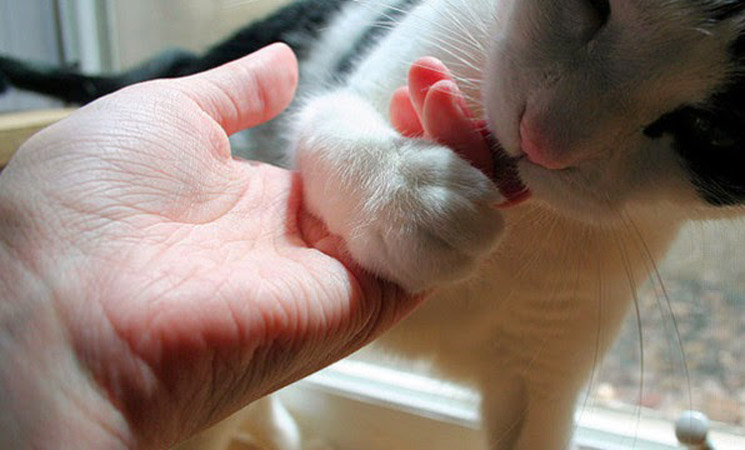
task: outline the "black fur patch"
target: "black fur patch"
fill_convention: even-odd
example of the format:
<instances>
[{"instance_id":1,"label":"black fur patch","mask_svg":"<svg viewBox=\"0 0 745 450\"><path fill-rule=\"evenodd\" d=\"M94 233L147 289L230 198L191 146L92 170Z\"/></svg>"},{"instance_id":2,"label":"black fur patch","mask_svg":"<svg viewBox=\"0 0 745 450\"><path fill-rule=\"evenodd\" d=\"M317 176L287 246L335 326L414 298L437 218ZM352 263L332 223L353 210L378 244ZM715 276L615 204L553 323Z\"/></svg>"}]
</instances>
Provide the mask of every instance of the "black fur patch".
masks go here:
<instances>
[{"instance_id":1,"label":"black fur patch","mask_svg":"<svg viewBox=\"0 0 745 450\"><path fill-rule=\"evenodd\" d=\"M700 107L685 107L664 116L645 131L649 137L673 136L675 148L685 162L691 174L691 179L705 200L714 206L725 206L745 203L745 84L739 83L724 91L713 96L707 105Z\"/></svg>"},{"instance_id":2,"label":"black fur patch","mask_svg":"<svg viewBox=\"0 0 745 450\"><path fill-rule=\"evenodd\" d=\"M707 7L710 17L717 21L723 21L742 13L745 11L745 3L741 0L716 0L713 4Z\"/></svg>"},{"instance_id":3,"label":"black fur patch","mask_svg":"<svg viewBox=\"0 0 745 450\"><path fill-rule=\"evenodd\" d=\"M355 44L352 50L342 58L336 68L336 72L342 77L353 70L357 62L361 60L374 46L374 44L387 34L392 28L416 6L422 1L420 0L401 0L399 3L392 7L387 8L381 12L377 20L372 24L368 28L362 36Z\"/></svg>"},{"instance_id":4,"label":"black fur patch","mask_svg":"<svg viewBox=\"0 0 745 450\"><path fill-rule=\"evenodd\" d=\"M729 50L734 66L742 68L732 75L733 80L716 93L703 105L686 105L664 116L644 131L648 136L656 138L668 135L673 138L675 148L684 161L691 175L691 180L706 201L714 206L727 206L745 204L745 77L740 73L745 66L745 32L732 43ZM727 20L745 12L745 0L716 0L706 6L710 18L717 21Z\"/></svg>"}]
</instances>

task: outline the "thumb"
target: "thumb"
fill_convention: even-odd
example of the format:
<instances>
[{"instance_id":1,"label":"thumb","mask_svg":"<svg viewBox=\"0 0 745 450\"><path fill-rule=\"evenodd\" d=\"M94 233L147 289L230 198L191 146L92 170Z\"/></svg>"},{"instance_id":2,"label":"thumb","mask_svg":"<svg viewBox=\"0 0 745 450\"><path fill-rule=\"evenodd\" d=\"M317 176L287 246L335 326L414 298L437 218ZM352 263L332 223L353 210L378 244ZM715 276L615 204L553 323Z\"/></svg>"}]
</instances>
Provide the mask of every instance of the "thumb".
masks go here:
<instances>
[{"instance_id":1,"label":"thumb","mask_svg":"<svg viewBox=\"0 0 745 450\"><path fill-rule=\"evenodd\" d=\"M293 52L286 44L278 43L266 47L254 53L232 62L211 70L179 80L178 88L193 101L225 130L228 135L260 124L272 119L284 110L292 102L298 81L298 62Z\"/></svg>"}]
</instances>

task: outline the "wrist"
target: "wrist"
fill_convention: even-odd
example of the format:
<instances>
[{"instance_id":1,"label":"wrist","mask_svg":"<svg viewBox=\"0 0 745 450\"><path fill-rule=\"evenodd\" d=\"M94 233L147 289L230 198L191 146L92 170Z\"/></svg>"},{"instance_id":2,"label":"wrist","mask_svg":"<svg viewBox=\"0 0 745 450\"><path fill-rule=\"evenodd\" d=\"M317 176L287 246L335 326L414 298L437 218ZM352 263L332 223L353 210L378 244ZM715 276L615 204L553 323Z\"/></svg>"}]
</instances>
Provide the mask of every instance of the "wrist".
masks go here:
<instances>
[{"instance_id":1,"label":"wrist","mask_svg":"<svg viewBox=\"0 0 745 450\"><path fill-rule=\"evenodd\" d=\"M0 448L124 448L128 446L125 422L90 378L78 359L70 343L69 334L58 314L57 295L47 279L39 275L41 264L28 245L31 235L21 219L12 202L5 202L2 207L4 215L0 219L0 362Z\"/></svg>"}]
</instances>

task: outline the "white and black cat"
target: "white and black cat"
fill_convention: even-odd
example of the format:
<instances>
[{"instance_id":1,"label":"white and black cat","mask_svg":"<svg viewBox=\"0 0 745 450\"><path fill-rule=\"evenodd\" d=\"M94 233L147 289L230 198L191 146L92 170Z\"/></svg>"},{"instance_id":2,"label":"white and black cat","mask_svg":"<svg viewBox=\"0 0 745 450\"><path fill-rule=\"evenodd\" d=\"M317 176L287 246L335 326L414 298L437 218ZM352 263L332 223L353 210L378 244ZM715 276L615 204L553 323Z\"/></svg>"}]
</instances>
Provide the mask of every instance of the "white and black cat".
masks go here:
<instances>
[{"instance_id":1,"label":"white and black cat","mask_svg":"<svg viewBox=\"0 0 745 450\"><path fill-rule=\"evenodd\" d=\"M552 450L570 446L577 395L614 338L640 284L645 281L685 221L740 216L745 197L745 2L737 0L313 0L295 3L270 18L244 30L201 57L175 52L118 77L84 77L74 72L34 68L7 58L0 59L0 71L11 84L82 103L137 80L191 73L231 60L278 39L289 43L301 58L301 93L291 113L258 135L284 142L302 174L307 205L335 233L344 238L353 257L366 268L415 292L437 288L434 298L379 342L396 353L432 359L444 375L476 387L482 394L486 446L491 449ZM452 70L474 111L483 118L516 167L517 176L532 195L529 200L497 212L490 205L506 197L487 177L442 145L400 136L389 123L388 107L392 91L404 84L410 64L421 56L437 56ZM277 447L298 445L295 437L281 434L288 426L267 425Z\"/></svg>"}]
</instances>

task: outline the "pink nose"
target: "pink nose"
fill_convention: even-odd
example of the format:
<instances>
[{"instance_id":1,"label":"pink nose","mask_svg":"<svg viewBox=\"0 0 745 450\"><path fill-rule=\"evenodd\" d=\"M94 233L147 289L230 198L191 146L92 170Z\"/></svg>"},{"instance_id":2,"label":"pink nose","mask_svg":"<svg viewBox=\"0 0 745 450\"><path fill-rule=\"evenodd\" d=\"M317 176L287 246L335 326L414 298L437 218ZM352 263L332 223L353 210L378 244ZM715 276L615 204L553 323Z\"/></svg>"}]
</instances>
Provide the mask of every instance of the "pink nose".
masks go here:
<instances>
[{"instance_id":1,"label":"pink nose","mask_svg":"<svg viewBox=\"0 0 745 450\"><path fill-rule=\"evenodd\" d=\"M567 168L570 165L561 161L558 156L553 152L545 137L538 132L535 127L530 126L524 118L520 125L521 147L528 160L547 169L558 170Z\"/></svg>"}]
</instances>

